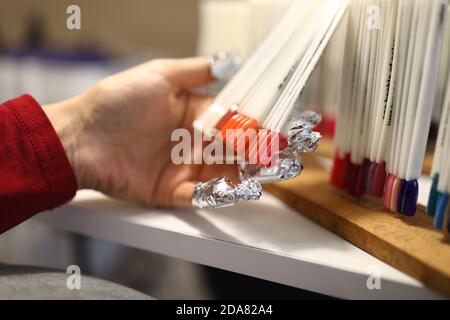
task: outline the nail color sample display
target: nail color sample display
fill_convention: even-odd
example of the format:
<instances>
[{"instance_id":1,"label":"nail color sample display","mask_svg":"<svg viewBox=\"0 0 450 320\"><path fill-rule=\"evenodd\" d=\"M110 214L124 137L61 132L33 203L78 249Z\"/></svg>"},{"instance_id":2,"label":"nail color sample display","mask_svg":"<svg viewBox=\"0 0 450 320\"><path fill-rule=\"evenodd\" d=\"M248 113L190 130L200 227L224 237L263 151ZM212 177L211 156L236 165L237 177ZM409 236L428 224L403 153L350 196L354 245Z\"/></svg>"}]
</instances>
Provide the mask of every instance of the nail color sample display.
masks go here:
<instances>
[{"instance_id":1,"label":"nail color sample display","mask_svg":"<svg viewBox=\"0 0 450 320\"><path fill-rule=\"evenodd\" d=\"M438 229L442 229L446 234L450 234L450 208L449 204L450 184L450 130L449 126L450 114L450 46L450 23L448 23L446 37L444 46L444 50L440 80L440 84L436 99L436 108L441 108L441 116L431 172L432 184L427 207L427 213L434 218L434 227Z\"/></svg>"},{"instance_id":2,"label":"nail color sample display","mask_svg":"<svg viewBox=\"0 0 450 320\"><path fill-rule=\"evenodd\" d=\"M442 55L445 49L448 8L448 0L393 0L354 0L351 4L346 16L346 44L344 52L346 67L342 75L342 97L337 108L336 141L336 151L331 179L331 183L340 189L344 189L357 198L366 195L378 198L384 198L384 207L402 215L415 216L419 189L418 180L421 176L427 141L434 105L438 103L436 98L442 71L442 61L449 59Z\"/></svg>"}]
</instances>

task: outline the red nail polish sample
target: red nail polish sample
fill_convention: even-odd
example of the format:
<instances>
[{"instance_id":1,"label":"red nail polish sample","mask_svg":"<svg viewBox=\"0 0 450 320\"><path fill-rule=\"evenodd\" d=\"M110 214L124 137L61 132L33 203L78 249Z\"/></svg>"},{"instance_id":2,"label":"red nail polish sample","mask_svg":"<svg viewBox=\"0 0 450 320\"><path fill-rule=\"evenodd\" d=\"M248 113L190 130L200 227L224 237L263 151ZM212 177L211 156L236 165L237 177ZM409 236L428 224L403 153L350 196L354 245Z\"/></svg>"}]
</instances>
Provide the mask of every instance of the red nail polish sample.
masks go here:
<instances>
[{"instance_id":1,"label":"red nail polish sample","mask_svg":"<svg viewBox=\"0 0 450 320\"><path fill-rule=\"evenodd\" d=\"M351 157L350 153L345 153L344 157L340 157L336 154L331 177L331 184L337 187L338 188L345 190L347 189L347 184L348 174L350 163L350 157Z\"/></svg>"},{"instance_id":2,"label":"red nail polish sample","mask_svg":"<svg viewBox=\"0 0 450 320\"><path fill-rule=\"evenodd\" d=\"M372 162L367 158L365 158L363 164L363 175L362 186L366 193L368 193L368 187L369 172Z\"/></svg>"},{"instance_id":3,"label":"red nail polish sample","mask_svg":"<svg viewBox=\"0 0 450 320\"><path fill-rule=\"evenodd\" d=\"M334 159L330 183L334 186L341 189L344 189L345 187L343 176L343 172L345 163L345 157L341 157L336 152Z\"/></svg>"},{"instance_id":4,"label":"red nail polish sample","mask_svg":"<svg viewBox=\"0 0 450 320\"><path fill-rule=\"evenodd\" d=\"M394 175L389 173L386 179L385 186L384 204L385 208L390 209L391 207L392 190L393 184L395 180L395 176Z\"/></svg>"},{"instance_id":5,"label":"red nail polish sample","mask_svg":"<svg viewBox=\"0 0 450 320\"><path fill-rule=\"evenodd\" d=\"M356 197L360 197L365 194L364 193L365 191L363 187L363 165L361 164L355 164L351 162L350 163L348 167L347 178L348 185L347 183L347 189L350 194Z\"/></svg>"},{"instance_id":6,"label":"red nail polish sample","mask_svg":"<svg viewBox=\"0 0 450 320\"><path fill-rule=\"evenodd\" d=\"M373 178L372 189L371 187L372 192L372 196L379 198L383 196L384 192L384 188L386 179L386 162L382 160L376 167Z\"/></svg>"},{"instance_id":7,"label":"red nail polish sample","mask_svg":"<svg viewBox=\"0 0 450 320\"><path fill-rule=\"evenodd\" d=\"M366 191L364 185L364 165L362 164L357 166L356 176L354 193L353 195L358 197L362 197L365 193Z\"/></svg>"},{"instance_id":8,"label":"red nail polish sample","mask_svg":"<svg viewBox=\"0 0 450 320\"><path fill-rule=\"evenodd\" d=\"M344 160L343 170L342 173L342 177L344 188L345 189L349 188L348 187L348 173L350 169L351 159L351 155L350 153L346 153Z\"/></svg>"},{"instance_id":9,"label":"red nail polish sample","mask_svg":"<svg viewBox=\"0 0 450 320\"><path fill-rule=\"evenodd\" d=\"M366 189L368 194L371 195L372 195L372 190L374 177L377 165L377 163L376 162L372 162L369 169L367 180L367 187Z\"/></svg>"},{"instance_id":10,"label":"red nail polish sample","mask_svg":"<svg viewBox=\"0 0 450 320\"><path fill-rule=\"evenodd\" d=\"M347 169L345 173L346 174L345 178L347 191L351 194L353 193L355 189L356 177L356 173L357 169L355 164L354 163L350 161L347 166Z\"/></svg>"},{"instance_id":11,"label":"red nail polish sample","mask_svg":"<svg viewBox=\"0 0 450 320\"><path fill-rule=\"evenodd\" d=\"M390 208L392 212L397 212L397 209L398 197L400 189L401 179L396 176L392 186L392 192Z\"/></svg>"}]
</instances>

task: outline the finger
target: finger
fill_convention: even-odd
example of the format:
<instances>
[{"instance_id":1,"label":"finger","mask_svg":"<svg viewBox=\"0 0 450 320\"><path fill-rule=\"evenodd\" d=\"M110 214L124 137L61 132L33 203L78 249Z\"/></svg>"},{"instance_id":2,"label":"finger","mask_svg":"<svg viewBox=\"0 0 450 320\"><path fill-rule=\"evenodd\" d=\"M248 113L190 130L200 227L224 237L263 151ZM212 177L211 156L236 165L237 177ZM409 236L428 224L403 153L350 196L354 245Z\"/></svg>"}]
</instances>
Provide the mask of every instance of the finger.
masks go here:
<instances>
[{"instance_id":1,"label":"finger","mask_svg":"<svg viewBox=\"0 0 450 320\"><path fill-rule=\"evenodd\" d=\"M173 192L172 201L172 206L176 208L191 208L192 206L192 198L194 190L196 183L187 181L188 182L183 182L176 187Z\"/></svg>"},{"instance_id":2,"label":"finger","mask_svg":"<svg viewBox=\"0 0 450 320\"><path fill-rule=\"evenodd\" d=\"M194 120L199 117L201 113L211 105L213 101L213 97L201 94L188 92L188 96L189 94L188 106L188 110L191 110L191 113L187 116L187 120L190 126Z\"/></svg>"},{"instance_id":3,"label":"finger","mask_svg":"<svg viewBox=\"0 0 450 320\"><path fill-rule=\"evenodd\" d=\"M229 186L230 190L240 183L238 173L236 165L204 165L199 172L197 177L197 181L186 181L181 183L174 189L172 197L171 205L178 208L187 208L192 207L192 203L193 195L195 187L199 181L202 182L212 181L219 177L227 177L229 180Z\"/></svg>"},{"instance_id":4,"label":"finger","mask_svg":"<svg viewBox=\"0 0 450 320\"><path fill-rule=\"evenodd\" d=\"M173 59L155 60L152 66L153 69L163 75L174 85L183 89L191 89L207 85L213 80L213 78L210 67L210 63L208 59L203 57L192 57L194 58Z\"/></svg>"},{"instance_id":5,"label":"finger","mask_svg":"<svg viewBox=\"0 0 450 320\"><path fill-rule=\"evenodd\" d=\"M193 129L193 124L194 120L198 118L202 113L206 109L210 106L213 100L212 97L196 93L189 92L185 92L186 102L187 103L182 106L186 106L186 110L184 118L182 123L182 127L190 129Z\"/></svg>"},{"instance_id":6,"label":"finger","mask_svg":"<svg viewBox=\"0 0 450 320\"><path fill-rule=\"evenodd\" d=\"M241 201L258 200L262 195L262 186L255 180L249 179L238 184L234 184L226 177L210 180L204 183L198 183L194 188L192 196L192 206L198 208L217 208L231 206L238 204Z\"/></svg>"},{"instance_id":7,"label":"finger","mask_svg":"<svg viewBox=\"0 0 450 320\"><path fill-rule=\"evenodd\" d=\"M204 165L199 172L197 178L197 182L187 181L189 182L183 182L176 187L173 193L172 201L172 205L176 207L180 207L184 208L192 206L192 196L195 184L199 181L204 182L215 178L224 176L229 177L232 182L236 184L239 183L238 171L236 165Z\"/></svg>"},{"instance_id":8,"label":"finger","mask_svg":"<svg viewBox=\"0 0 450 320\"><path fill-rule=\"evenodd\" d=\"M199 173L199 181L207 181L219 177L225 176L230 178L233 183L238 183L239 181L238 169L236 164L213 164L209 165L203 165Z\"/></svg>"},{"instance_id":9,"label":"finger","mask_svg":"<svg viewBox=\"0 0 450 320\"><path fill-rule=\"evenodd\" d=\"M210 57L211 69L212 74L215 79L225 81L229 81L232 77L238 70L242 62L242 58L238 55L231 52L218 52Z\"/></svg>"}]
</instances>

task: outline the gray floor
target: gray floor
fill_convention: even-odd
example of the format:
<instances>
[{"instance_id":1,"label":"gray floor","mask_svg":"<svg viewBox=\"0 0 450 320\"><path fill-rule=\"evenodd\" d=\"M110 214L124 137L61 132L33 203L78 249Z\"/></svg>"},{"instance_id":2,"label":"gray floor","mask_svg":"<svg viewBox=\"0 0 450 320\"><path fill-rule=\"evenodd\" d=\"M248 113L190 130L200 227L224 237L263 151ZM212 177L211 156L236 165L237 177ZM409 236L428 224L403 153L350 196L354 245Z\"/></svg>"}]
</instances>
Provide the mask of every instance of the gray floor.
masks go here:
<instances>
[{"instance_id":1,"label":"gray floor","mask_svg":"<svg viewBox=\"0 0 450 320\"><path fill-rule=\"evenodd\" d=\"M20 266L0 264L0 300L13 299L21 300L25 299L29 300L46 299L83 300L115 300L119 299L148 300L154 299L152 297L144 294L132 289L107 281L87 276L79 276L78 280L73 279L74 274L68 274L63 271L51 269L28 266Z\"/></svg>"}]
</instances>

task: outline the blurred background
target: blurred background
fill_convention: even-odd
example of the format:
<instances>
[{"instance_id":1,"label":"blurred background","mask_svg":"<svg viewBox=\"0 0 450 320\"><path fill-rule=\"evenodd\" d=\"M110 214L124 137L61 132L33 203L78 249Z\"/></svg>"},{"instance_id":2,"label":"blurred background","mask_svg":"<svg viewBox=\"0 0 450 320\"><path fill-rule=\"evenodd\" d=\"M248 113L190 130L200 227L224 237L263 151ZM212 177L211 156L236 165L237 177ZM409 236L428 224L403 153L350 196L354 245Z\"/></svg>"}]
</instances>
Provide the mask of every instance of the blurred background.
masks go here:
<instances>
[{"instance_id":1,"label":"blurred background","mask_svg":"<svg viewBox=\"0 0 450 320\"><path fill-rule=\"evenodd\" d=\"M81 92L97 80L108 74L149 59L161 57L183 57L197 55L208 55L223 50L231 51L245 58L251 53L281 16L286 9L291 0L132 0L83 0L79 1L57 0L16 0L18 1L0 1L0 99L4 100L25 92L31 93L43 104L60 100ZM66 21L71 15L65 12L70 5L77 5L81 10L81 30L69 30L66 26Z\"/></svg>"},{"instance_id":2,"label":"blurred background","mask_svg":"<svg viewBox=\"0 0 450 320\"><path fill-rule=\"evenodd\" d=\"M108 0L82 1L48 0L40 1L30 0L0 1L0 69L0 99L4 100L25 92L31 93L43 104L60 100L81 92L97 80L113 72L152 58L193 56L196 52L198 28L198 0L134 0L130 1ZM81 30L69 30L66 26L66 21L70 15L66 11L69 5L78 5L81 10Z\"/></svg>"},{"instance_id":3,"label":"blurred background","mask_svg":"<svg viewBox=\"0 0 450 320\"><path fill-rule=\"evenodd\" d=\"M235 52L245 58L251 53L281 16L291 0L216 0L78 0L74 1L60 0L0 0L0 100L4 101L25 93L30 93L42 104L59 101L78 94L106 75L110 74L147 60L160 57L180 57L211 54L223 50ZM168 257L51 229L38 222L31 220L0 236L0 262L51 267L65 270L71 264L79 265L83 273L95 276L122 284L161 299L244 298L317 298L315 294L211 268L205 267ZM66 21L70 14L66 13L68 5L78 5L81 10L81 30L69 30L66 26Z\"/></svg>"}]
</instances>

